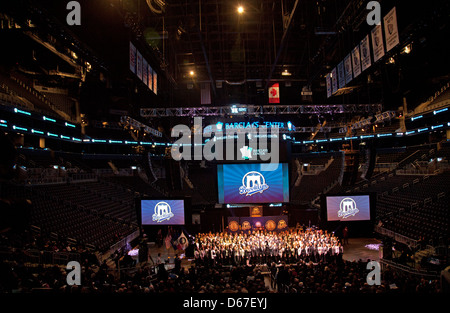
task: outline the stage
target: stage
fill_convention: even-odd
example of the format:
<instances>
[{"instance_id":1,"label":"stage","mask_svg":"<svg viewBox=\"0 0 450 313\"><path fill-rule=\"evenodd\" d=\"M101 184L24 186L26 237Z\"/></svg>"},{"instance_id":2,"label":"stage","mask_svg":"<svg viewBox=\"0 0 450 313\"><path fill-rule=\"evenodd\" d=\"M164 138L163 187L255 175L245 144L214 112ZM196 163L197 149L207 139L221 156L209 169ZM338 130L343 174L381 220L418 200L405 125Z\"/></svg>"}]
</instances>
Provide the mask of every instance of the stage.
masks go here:
<instances>
[{"instance_id":1,"label":"stage","mask_svg":"<svg viewBox=\"0 0 450 313\"><path fill-rule=\"evenodd\" d=\"M365 262L369 259L372 260L379 260L379 253L378 248L381 243L381 241L374 238L349 238L348 243L344 245L343 259L349 261L356 261L361 260ZM159 253L161 253L161 259L163 262L168 260L169 261L166 265L166 269L170 269L174 267L174 263L175 255L177 254L182 257L181 262L182 267L189 268L193 263L193 259L184 256L184 251L180 250L177 251L172 248L168 249L164 246L159 247L155 244L151 244L149 247L150 255L154 262L156 262ZM152 264L151 259L148 264Z\"/></svg>"}]
</instances>

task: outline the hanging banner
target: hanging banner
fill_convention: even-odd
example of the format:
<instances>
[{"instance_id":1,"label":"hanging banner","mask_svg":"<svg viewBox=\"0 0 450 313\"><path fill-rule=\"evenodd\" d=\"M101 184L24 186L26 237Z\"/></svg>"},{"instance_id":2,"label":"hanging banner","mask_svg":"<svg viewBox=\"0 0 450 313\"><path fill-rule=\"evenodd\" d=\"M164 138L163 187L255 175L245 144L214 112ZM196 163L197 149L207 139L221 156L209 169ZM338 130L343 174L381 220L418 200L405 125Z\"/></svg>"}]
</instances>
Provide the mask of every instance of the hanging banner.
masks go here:
<instances>
[{"instance_id":1,"label":"hanging banner","mask_svg":"<svg viewBox=\"0 0 450 313\"><path fill-rule=\"evenodd\" d=\"M374 62L377 62L380 58L384 56L385 52L384 51L383 37L382 33L381 22L380 25L375 26L371 31L372 43L373 50Z\"/></svg>"},{"instance_id":2,"label":"hanging banner","mask_svg":"<svg viewBox=\"0 0 450 313\"><path fill-rule=\"evenodd\" d=\"M233 233L241 230L241 227L239 217L228 217L228 231Z\"/></svg>"},{"instance_id":3,"label":"hanging banner","mask_svg":"<svg viewBox=\"0 0 450 313\"><path fill-rule=\"evenodd\" d=\"M352 54L353 70L353 77L356 78L361 72L360 53L360 49L359 44L352 50Z\"/></svg>"},{"instance_id":4,"label":"hanging banner","mask_svg":"<svg viewBox=\"0 0 450 313\"><path fill-rule=\"evenodd\" d=\"M337 69L338 73L338 83L339 89L345 87L345 76L344 65L344 61L341 61L338 65Z\"/></svg>"},{"instance_id":5,"label":"hanging banner","mask_svg":"<svg viewBox=\"0 0 450 313\"><path fill-rule=\"evenodd\" d=\"M348 54L344 59L345 78L345 83L347 84L353 79L352 66L351 54Z\"/></svg>"},{"instance_id":6,"label":"hanging banner","mask_svg":"<svg viewBox=\"0 0 450 313\"><path fill-rule=\"evenodd\" d=\"M398 44L399 44L399 38L397 20L396 11L396 7L394 7L384 18L384 28L386 39L386 51L388 52Z\"/></svg>"},{"instance_id":7,"label":"hanging banner","mask_svg":"<svg viewBox=\"0 0 450 313\"><path fill-rule=\"evenodd\" d=\"M371 60L369 42L369 37L367 34L366 37L363 38L360 44L361 56L361 67L362 71L364 71L371 66Z\"/></svg>"},{"instance_id":8,"label":"hanging banner","mask_svg":"<svg viewBox=\"0 0 450 313\"><path fill-rule=\"evenodd\" d=\"M148 65L147 73L148 75L148 85L149 89L153 91L153 70L149 64Z\"/></svg>"},{"instance_id":9,"label":"hanging banner","mask_svg":"<svg viewBox=\"0 0 450 313\"><path fill-rule=\"evenodd\" d=\"M262 217L263 211L263 207L261 206L253 206L255 207L250 207L250 216L253 217Z\"/></svg>"},{"instance_id":10,"label":"hanging banner","mask_svg":"<svg viewBox=\"0 0 450 313\"><path fill-rule=\"evenodd\" d=\"M332 90L332 94L334 94L338 89L338 82L337 84L338 79L337 75L337 71L336 67L332 69L331 76L331 80Z\"/></svg>"},{"instance_id":11,"label":"hanging banner","mask_svg":"<svg viewBox=\"0 0 450 313\"><path fill-rule=\"evenodd\" d=\"M332 93L331 80L331 73L328 73L325 78L326 80L326 86L327 94L327 98L331 97Z\"/></svg>"},{"instance_id":12,"label":"hanging banner","mask_svg":"<svg viewBox=\"0 0 450 313\"><path fill-rule=\"evenodd\" d=\"M156 96L158 88L157 87L157 74L154 70L153 73L153 91L155 94Z\"/></svg>"},{"instance_id":13,"label":"hanging banner","mask_svg":"<svg viewBox=\"0 0 450 313\"><path fill-rule=\"evenodd\" d=\"M136 47L130 42L129 60L130 70L134 73L136 73Z\"/></svg>"},{"instance_id":14,"label":"hanging banner","mask_svg":"<svg viewBox=\"0 0 450 313\"><path fill-rule=\"evenodd\" d=\"M284 231L288 229L288 216L284 215L278 216L272 216L250 217L228 217L228 227L227 225L228 232L236 233L237 232L249 233L256 230L262 230L278 232L280 231Z\"/></svg>"},{"instance_id":15,"label":"hanging banner","mask_svg":"<svg viewBox=\"0 0 450 313\"><path fill-rule=\"evenodd\" d=\"M280 84L276 83L272 85L271 85L268 90L269 103L280 103L279 85Z\"/></svg>"},{"instance_id":16,"label":"hanging banner","mask_svg":"<svg viewBox=\"0 0 450 313\"><path fill-rule=\"evenodd\" d=\"M201 83L201 90L200 94L201 100L200 98L201 105L207 105L211 104L211 99L210 84L208 83Z\"/></svg>"},{"instance_id":17,"label":"hanging banner","mask_svg":"<svg viewBox=\"0 0 450 313\"><path fill-rule=\"evenodd\" d=\"M142 67L143 71L142 76L142 80L144 83L144 84L148 86L148 64L146 60L144 59L143 58L143 63Z\"/></svg>"},{"instance_id":18,"label":"hanging banner","mask_svg":"<svg viewBox=\"0 0 450 313\"><path fill-rule=\"evenodd\" d=\"M138 50L137 52L137 63L136 61L137 66L136 70L136 74L138 77L138 78L142 80L142 56L140 52Z\"/></svg>"}]
</instances>

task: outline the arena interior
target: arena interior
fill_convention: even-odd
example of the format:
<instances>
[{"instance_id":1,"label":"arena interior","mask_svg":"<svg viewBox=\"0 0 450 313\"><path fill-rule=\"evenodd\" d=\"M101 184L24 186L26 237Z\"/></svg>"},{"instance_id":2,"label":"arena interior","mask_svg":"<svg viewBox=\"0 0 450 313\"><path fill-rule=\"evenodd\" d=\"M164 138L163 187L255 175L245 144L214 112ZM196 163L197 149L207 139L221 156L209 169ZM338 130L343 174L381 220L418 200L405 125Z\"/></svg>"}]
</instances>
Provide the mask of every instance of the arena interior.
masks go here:
<instances>
[{"instance_id":1,"label":"arena interior","mask_svg":"<svg viewBox=\"0 0 450 313\"><path fill-rule=\"evenodd\" d=\"M450 88L449 1L430 1L419 6L408 1L306 0L210 0L188 1L164 0L113 0L87 1L17 0L0 3L0 135L1 139L0 196L0 294L272 294L444 294L449 292L450 158Z\"/></svg>"}]
</instances>

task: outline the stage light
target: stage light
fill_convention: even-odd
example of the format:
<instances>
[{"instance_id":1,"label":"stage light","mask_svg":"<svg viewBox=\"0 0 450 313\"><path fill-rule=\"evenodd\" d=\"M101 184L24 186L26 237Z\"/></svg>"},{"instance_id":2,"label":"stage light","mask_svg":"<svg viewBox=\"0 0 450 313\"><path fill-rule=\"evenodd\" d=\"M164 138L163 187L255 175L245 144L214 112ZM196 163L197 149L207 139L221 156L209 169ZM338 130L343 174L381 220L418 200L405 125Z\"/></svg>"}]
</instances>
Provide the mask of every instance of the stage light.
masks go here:
<instances>
[{"instance_id":1,"label":"stage light","mask_svg":"<svg viewBox=\"0 0 450 313\"><path fill-rule=\"evenodd\" d=\"M292 123L289 121L288 120L287 127L288 125L288 130L291 130L292 128Z\"/></svg>"},{"instance_id":2,"label":"stage light","mask_svg":"<svg viewBox=\"0 0 450 313\"><path fill-rule=\"evenodd\" d=\"M26 111L15 108L14 107L14 111L15 113L19 113L27 115L31 116L30 115L32 114Z\"/></svg>"},{"instance_id":3,"label":"stage light","mask_svg":"<svg viewBox=\"0 0 450 313\"><path fill-rule=\"evenodd\" d=\"M220 131L221 131L223 127L223 123L222 122L218 122L216 125L217 130Z\"/></svg>"},{"instance_id":4,"label":"stage light","mask_svg":"<svg viewBox=\"0 0 450 313\"><path fill-rule=\"evenodd\" d=\"M57 120L44 116L43 117L44 122L45 121L49 121L55 123L56 121Z\"/></svg>"},{"instance_id":5,"label":"stage light","mask_svg":"<svg viewBox=\"0 0 450 313\"><path fill-rule=\"evenodd\" d=\"M291 76L291 73L286 69L282 72L282 76Z\"/></svg>"},{"instance_id":6,"label":"stage light","mask_svg":"<svg viewBox=\"0 0 450 313\"><path fill-rule=\"evenodd\" d=\"M244 13L244 9L243 6L239 6L237 9L237 11L239 14L243 14Z\"/></svg>"},{"instance_id":7,"label":"stage light","mask_svg":"<svg viewBox=\"0 0 450 313\"><path fill-rule=\"evenodd\" d=\"M401 52L403 54L408 54L410 53L412 49L412 45L411 44L407 44L409 45L404 46Z\"/></svg>"},{"instance_id":8,"label":"stage light","mask_svg":"<svg viewBox=\"0 0 450 313\"><path fill-rule=\"evenodd\" d=\"M195 75L195 72L194 71L190 71L189 74L191 77Z\"/></svg>"}]
</instances>

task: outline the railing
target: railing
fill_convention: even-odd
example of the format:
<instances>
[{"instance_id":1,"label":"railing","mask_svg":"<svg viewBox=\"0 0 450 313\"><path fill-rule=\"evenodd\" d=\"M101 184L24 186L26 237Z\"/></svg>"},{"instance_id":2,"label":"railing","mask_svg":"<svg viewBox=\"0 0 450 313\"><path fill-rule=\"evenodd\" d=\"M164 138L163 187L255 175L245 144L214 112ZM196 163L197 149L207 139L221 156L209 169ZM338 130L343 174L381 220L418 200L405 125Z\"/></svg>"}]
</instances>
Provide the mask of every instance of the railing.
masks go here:
<instances>
[{"instance_id":1,"label":"railing","mask_svg":"<svg viewBox=\"0 0 450 313\"><path fill-rule=\"evenodd\" d=\"M97 181L97 175L94 173L76 173L78 174L74 174L70 177L70 181L74 182L91 181Z\"/></svg>"},{"instance_id":2,"label":"railing","mask_svg":"<svg viewBox=\"0 0 450 313\"><path fill-rule=\"evenodd\" d=\"M112 254L116 251L124 246L129 242L133 240L139 236L140 232L140 230L138 229L133 232L111 246L110 247L106 252L102 254L99 261L102 262L108 258L109 258L111 254Z\"/></svg>"},{"instance_id":3,"label":"railing","mask_svg":"<svg viewBox=\"0 0 450 313\"><path fill-rule=\"evenodd\" d=\"M383 271L388 267L413 275L424 277L432 279L437 279L441 276L438 272L434 272L426 271L415 269L405 265L399 264L389 260L383 259L378 260L381 264L381 270Z\"/></svg>"},{"instance_id":4,"label":"railing","mask_svg":"<svg viewBox=\"0 0 450 313\"><path fill-rule=\"evenodd\" d=\"M8 251L0 251L0 255L3 260L14 261L17 255L18 251L24 263L41 264L51 264L66 265L70 261L81 261L81 256L79 253L71 252L42 251L34 249L26 250L13 248Z\"/></svg>"},{"instance_id":5,"label":"railing","mask_svg":"<svg viewBox=\"0 0 450 313\"><path fill-rule=\"evenodd\" d=\"M36 178L26 179L25 183L29 185L38 185L57 184L61 184L66 182L68 180L64 177L43 177L41 178Z\"/></svg>"},{"instance_id":6,"label":"railing","mask_svg":"<svg viewBox=\"0 0 450 313\"><path fill-rule=\"evenodd\" d=\"M109 169L93 169L93 171L96 175L101 176L133 176L133 170L129 168L124 168L126 169L121 168L123 169L118 169L118 172L113 171L115 170Z\"/></svg>"},{"instance_id":7,"label":"railing","mask_svg":"<svg viewBox=\"0 0 450 313\"><path fill-rule=\"evenodd\" d=\"M417 240L410 238L387 229L377 225L375 225L374 228L375 231L380 234L392 238L396 241L407 245L411 247L416 248L419 244Z\"/></svg>"}]
</instances>

